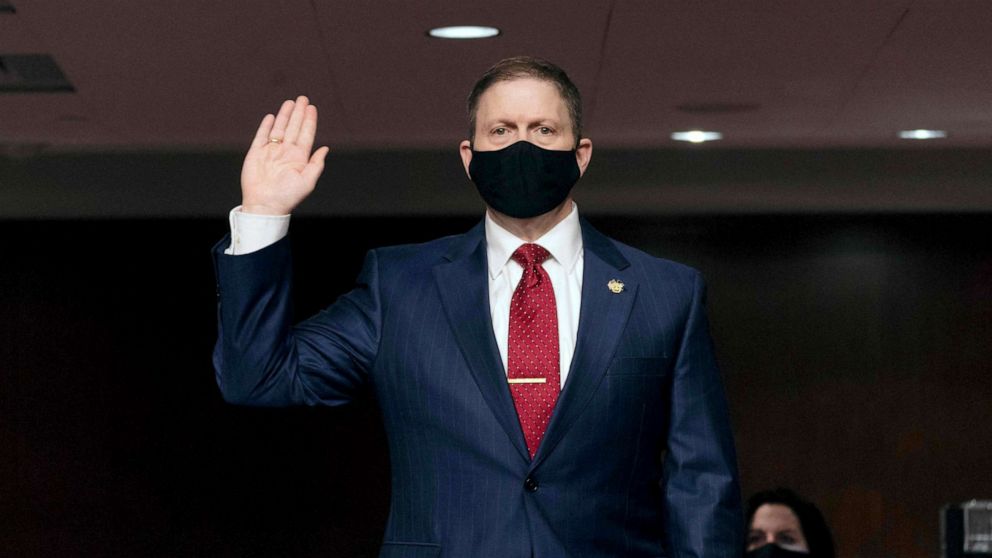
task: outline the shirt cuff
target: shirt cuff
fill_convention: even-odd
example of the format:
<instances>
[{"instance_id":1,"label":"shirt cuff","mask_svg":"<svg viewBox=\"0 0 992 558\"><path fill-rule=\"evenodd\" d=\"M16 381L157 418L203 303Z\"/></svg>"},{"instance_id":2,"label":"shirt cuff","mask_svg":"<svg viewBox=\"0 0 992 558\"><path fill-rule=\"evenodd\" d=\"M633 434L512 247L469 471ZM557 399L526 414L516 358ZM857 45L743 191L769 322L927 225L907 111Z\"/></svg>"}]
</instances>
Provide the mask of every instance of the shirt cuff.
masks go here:
<instances>
[{"instance_id":1,"label":"shirt cuff","mask_svg":"<svg viewBox=\"0 0 992 558\"><path fill-rule=\"evenodd\" d=\"M267 215L243 213L240 205L231 210L229 218L231 233L231 244L223 253L230 255L244 255L260 250L280 240L288 234L290 215Z\"/></svg>"}]
</instances>

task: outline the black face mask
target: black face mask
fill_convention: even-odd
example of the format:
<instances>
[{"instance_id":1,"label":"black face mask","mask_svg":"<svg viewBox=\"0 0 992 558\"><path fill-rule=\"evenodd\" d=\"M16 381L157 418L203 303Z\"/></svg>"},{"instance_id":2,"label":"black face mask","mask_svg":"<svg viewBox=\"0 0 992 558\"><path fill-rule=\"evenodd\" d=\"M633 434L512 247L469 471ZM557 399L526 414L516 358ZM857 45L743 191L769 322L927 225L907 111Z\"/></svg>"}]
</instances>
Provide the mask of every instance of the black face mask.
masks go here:
<instances>
[{"instance_id":1,"label":"black face mask","mask_svg":"<svg viewBox=\"0 0 992 558\"><path fill-rule=\"evenodd\" d=\"M518 141L507 147L496 151L474 151L468 172L485 202L496 211L515 218L530 218L549 212L563 202L580 176L575 150L565 151L546 150L526 141Z\"/></svg>"},{"instance_id":2,"label":"black face mask","mask_svg":"<svg viewBox=\"0 0 992 558\"><path fill-rule=\"evenodd\" d=\"M785 549L775 544L767 544L753 550L746 552L745 558L809 558L810 554Z\"/></svg>"}]
</instances>

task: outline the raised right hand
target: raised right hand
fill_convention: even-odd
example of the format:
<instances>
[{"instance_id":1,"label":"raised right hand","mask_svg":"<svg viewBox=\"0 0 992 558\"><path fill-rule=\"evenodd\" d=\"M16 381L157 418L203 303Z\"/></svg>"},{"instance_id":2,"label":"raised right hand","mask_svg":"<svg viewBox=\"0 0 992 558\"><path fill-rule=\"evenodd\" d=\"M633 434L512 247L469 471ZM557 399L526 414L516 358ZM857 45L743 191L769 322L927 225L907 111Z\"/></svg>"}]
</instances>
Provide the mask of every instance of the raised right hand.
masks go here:
<instances>
[{"instance_id":1,"label":"raised right hand","mask_svg":"<svg viewBox=\"0 0 992 558\"><path fill-rule=\"evenodd\" d=\"M287 100L282 105L277 115L268 114L263 118L244 161L241 176L242 198L242 212L277 215L288 214L313 191L324 166L324 160L329 150L326 146L318 149L311 155L317 124L317 108L309 104L307 97L301 96L295 101Z\"/></svg>"}]
</instances>

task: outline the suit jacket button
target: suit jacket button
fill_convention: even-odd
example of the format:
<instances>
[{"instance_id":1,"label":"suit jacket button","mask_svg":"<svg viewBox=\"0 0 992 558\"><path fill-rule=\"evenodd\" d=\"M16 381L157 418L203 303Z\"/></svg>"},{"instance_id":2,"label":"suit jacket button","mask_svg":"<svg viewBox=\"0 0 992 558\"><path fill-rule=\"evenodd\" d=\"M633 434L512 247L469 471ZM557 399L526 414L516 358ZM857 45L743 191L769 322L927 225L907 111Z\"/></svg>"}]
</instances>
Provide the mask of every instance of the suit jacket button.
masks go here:
<instances>
[{"instance_id":1,"label":"suit jacket button","mask_svg":"<svg viewBox=\"0 0 992 558\"><path fill-rule=\"evenodd\" d=\"M524 482L524 487L527 491L532 493L537 491L539 486L536 480L531 477L527 477Z\"/></svg>"}]
</instances>

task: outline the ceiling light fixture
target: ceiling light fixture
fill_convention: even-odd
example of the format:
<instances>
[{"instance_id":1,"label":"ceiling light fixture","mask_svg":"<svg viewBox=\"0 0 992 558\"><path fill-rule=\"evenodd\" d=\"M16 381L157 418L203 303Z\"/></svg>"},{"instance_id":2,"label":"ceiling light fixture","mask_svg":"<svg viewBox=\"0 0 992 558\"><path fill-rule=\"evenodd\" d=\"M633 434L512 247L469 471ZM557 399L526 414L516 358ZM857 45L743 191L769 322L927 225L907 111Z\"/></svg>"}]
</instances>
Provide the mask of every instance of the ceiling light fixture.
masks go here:
<instances>
[{"instance_id":1,"label":"ceiling light fixture","mask_svg":"<svg viewBox=\"0 0 992 558\"><path fill-rule=\"evenodd\" d=\"M694 130L689 131L673 132L671 135L671 139L678 141L685 141L693 143L701 143L709 141L721 140L723 136L720 132Z\"/></svg>"},{"instance_id":2,"label":"ceiling light fixture","mask_svg":"<svg viewBox=\"0 0 992 558\"><path fill-rule=\"evenodd\" d=\"M915 129L917 130L904 130L899 132L899 137L903 139L911 139L920 140L946 138L948 132L941 130Z\"/></svg>"},{"instance_id":3,"label":"ceiling light fixture","mask_svg":"<svg viewBox=\"0 0 992 558\"><path fill-rule=\"evenodd\" d=\"M428 30L428 35L435 38L450 39L480 39L498 36L501 32L498 28L487 26L449 26L435 28Z\"/></svg>"}]
</instances>

